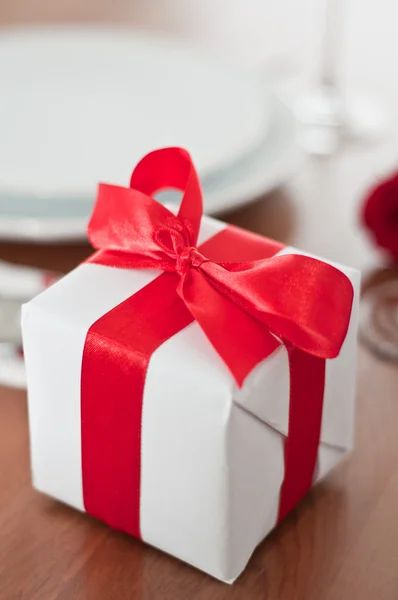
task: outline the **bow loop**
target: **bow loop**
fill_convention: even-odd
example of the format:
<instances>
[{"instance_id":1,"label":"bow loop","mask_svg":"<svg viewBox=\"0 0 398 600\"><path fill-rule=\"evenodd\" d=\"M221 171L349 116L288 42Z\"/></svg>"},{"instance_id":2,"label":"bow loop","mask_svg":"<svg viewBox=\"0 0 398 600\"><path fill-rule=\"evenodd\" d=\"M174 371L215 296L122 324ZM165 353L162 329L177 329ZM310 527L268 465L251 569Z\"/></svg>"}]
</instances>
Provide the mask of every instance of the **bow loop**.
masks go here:
<instances>
[{"instance_id":1,"label":"bow loop","mask_svg":"<svg viewBox=\"0 0 398 600\"><path fill-rule=\"evenodd\" d=\"M137 165L133 172L130 183L130 187L141 191L151 196L164 189L173 189L183 192L178 216L180 220L190 231L193 245L197 242L203 209L201 188L198 176L189 153L182 148L172 147L154 151L146 155Z\"/></svg>"},{"instance_id":2,"label":"bow loop","mask_svg":"<svg viewBox=\"0 0 398 600\"><path fill-rule=\"evenodd\" d=\"M196 245L202 214L202 196L198 177L189 155L185 150L178 148L167 148L150 153L139 162L132 175L129 188L105 184L99 184L97 199L88 227L88 237L93 246L98 249L116 250L134 252L138 245L146 244L146 250L151 251L156 232L167 229L178 231L184 236L186 244ZM184 192L180 208L177 216L152 198L155 193L168 189L174 189Z\"/></svg>"},{"instance_id":3,"label":"bow loop","mask_svg":"<svg viewBox=\"0 0 398 600\"><path fill-rule=\"evenodd\" d=\"M184 251L185 248L190 247L192 242L190 233L186 227L181 223L177 222L175 227L160 227L154 234L154 239L164 251L174 257Z\"/></svg>"},{"instance_id":4,"label":"bow loop","mask_svg":"<svg viewBox=\"0 0 398 600\"><path fill-rule=\"evenodd\" d=\"M295 254L284 254L261 260L243 263L225 263L218 265L209 261L201 271L218 291L230 299L280 339L318 357L327 359L337 357L347 332L353 298L353 287L346 275L334 267L317 259Z\"/></svg>"}]
</instances>

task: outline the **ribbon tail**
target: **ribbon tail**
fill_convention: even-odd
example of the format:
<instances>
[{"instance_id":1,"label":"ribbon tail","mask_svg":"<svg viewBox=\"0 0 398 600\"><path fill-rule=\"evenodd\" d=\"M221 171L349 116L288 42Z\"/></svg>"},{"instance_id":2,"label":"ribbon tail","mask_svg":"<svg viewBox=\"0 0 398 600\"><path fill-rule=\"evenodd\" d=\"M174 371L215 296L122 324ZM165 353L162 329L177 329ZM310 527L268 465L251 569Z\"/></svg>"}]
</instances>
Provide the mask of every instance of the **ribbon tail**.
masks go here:
<instances>
[{"instance_id":1,"label":"ribbon tail","mask_svg":"<svg viewBox=\"0 0 398 600\"><path fill-rule=\"evenodd\" d=\"M281 344L269 331L256 320L228 298L219 293L199 270L189 269L181 280L177 291L187 307L221 358L229 368L239 386L243 384L244 379L257 364L276 349ZM244 339L244 349L241 347Z\"/></svg>"},{"instance_id":2,"label":"ribbon tail","mask_svg":"<svg viewBox=\"0 0 398 600\"><path fill-rule=\"evenodd\" d=\"M285 473L280 493L278 521L282 519L302 498L311 488L315 471L321 430L325 377L325 360L309 354L289 344L285 344L288 351L290 375L290 391L288 437L285 442ZM233 302L218 292L204 274L197 270L191 268L180 283L178 292L214 347L233 374L240 387L249 373L260 361L269 356L281 343L262 325Z\"/></svg>"}]
</instances>

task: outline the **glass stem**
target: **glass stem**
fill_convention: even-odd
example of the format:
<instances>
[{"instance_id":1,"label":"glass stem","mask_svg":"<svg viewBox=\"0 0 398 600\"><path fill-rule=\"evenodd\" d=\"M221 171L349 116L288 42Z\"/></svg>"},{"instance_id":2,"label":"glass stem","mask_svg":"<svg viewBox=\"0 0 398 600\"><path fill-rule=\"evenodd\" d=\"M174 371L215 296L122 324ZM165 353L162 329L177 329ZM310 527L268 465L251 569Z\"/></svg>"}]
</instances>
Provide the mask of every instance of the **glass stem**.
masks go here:
<instances>
[{"instance_id":1,"label":"glass stem","mask_svg":"<svg viewBox=\"0 0 398 600\"><path fill-rule=\"evenodd\" d=\"M320 81L321 87L328 89L337 96L340 92L339 55L340 47L342 40L343 10L343 4L344 0L325 0L324 32L321 52Z\"/></svg>"}]
</instances>

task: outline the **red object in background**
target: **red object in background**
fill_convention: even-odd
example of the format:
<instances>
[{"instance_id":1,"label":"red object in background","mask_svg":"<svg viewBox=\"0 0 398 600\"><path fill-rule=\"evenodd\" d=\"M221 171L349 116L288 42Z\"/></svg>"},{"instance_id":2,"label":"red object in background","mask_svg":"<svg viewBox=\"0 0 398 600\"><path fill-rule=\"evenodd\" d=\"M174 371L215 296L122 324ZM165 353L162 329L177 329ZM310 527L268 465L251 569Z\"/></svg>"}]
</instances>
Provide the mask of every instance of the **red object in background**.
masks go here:
<instances>
[{"instance_id":1,"label":"red object in background","mask_svg":"<svg viewBox=\"0 0 398 600\"><path fill-rule=\"evenodd\" d=\"M370 233L375 243L398 262L398 171L371 189L364 201L361 215L363 223Z\"/></svg>"}]
</instances>

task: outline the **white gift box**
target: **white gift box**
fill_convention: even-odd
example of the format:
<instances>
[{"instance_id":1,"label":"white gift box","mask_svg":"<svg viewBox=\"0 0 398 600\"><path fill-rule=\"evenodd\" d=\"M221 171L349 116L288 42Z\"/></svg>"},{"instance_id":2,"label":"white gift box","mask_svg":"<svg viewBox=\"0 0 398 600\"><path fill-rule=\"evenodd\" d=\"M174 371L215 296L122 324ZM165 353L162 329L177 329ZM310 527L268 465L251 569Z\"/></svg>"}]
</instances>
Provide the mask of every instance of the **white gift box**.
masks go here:
<instances>
[{"instance_id":1,"label":"white gift box","mask_svg":"<svg viewBox=\"0 0 398 600\"><path fill-rule=\"evenodd\" d=\"M289 369L287 353L283 345L255 367L240 389L197 323L193 322L160 346L151 356L144 389L141 442L140 528L144 541L226 582L233 582L245 567L254 549L276 524L281 484L284 476L284 442L288 429L289 407ZM97 319L157 277L160 272L131 270L87 263L82 265L23 307L22 327L27 372L33 484L38 490L83 511L80 393L80 381L83 350L88 329ZM326 362L326 380L320 445L315 479L319 480L351 449L353 441L356 341L359 289L359 273L351 268L334 265L348 276L354 288L354 300L349 329L339 356ZM228 225L204 216L198 243L204 242ZM304 254L293 248L286 247L280 253Z\"/></svg>"}]
</instances>

